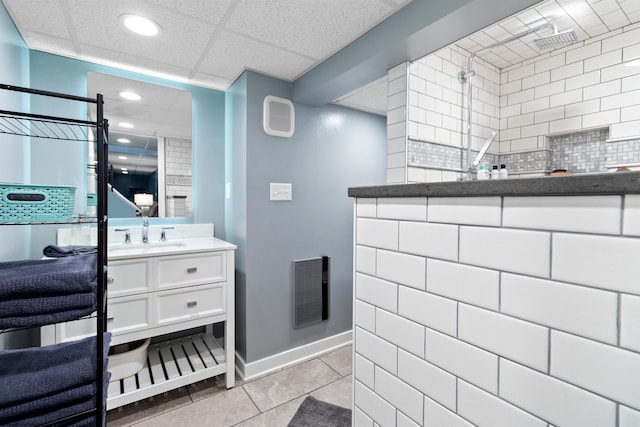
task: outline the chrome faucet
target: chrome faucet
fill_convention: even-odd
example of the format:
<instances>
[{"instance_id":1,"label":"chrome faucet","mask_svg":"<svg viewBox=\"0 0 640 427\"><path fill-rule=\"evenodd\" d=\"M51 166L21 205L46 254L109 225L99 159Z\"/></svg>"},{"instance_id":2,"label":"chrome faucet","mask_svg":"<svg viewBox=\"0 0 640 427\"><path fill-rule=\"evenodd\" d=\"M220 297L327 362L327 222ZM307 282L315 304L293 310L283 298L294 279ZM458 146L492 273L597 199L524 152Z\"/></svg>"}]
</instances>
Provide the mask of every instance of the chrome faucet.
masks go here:
<instances>
[{"instance_id":1,"label":"chrome faucet","mask_svg":"<svg viewBox=\"0 0 640 427\"><path fill-rule=\"evenodd\" d=\"M149 224L147 216L146 218L145 216L143 220L142 235L142 243L149 243L148 234L148 230Z\"/></svg>"},{"instance_id":2,"label":"chrome faucet","mask_svg":"<svg viewBox=\"0 0 640 427\"><path fill-rule=\"evenodd\" d=\"M125 232L124 244L129 244L131 243L130 234L130 229L126 228L117 228L113 231L120 232Z\"/></svg>"},{"instance_id":3,"label":"chrome faucet","mask_svg":"<svg viewBox=\"0 0 640 427\"><path fill-rule=\"evenodd\" d=\"M173 229L175 228L173 227L162 227L161 231L161 235L160 240L161 242L165 242L167 240L166 237L166 230Z\"/></svg>"}]
</instances>

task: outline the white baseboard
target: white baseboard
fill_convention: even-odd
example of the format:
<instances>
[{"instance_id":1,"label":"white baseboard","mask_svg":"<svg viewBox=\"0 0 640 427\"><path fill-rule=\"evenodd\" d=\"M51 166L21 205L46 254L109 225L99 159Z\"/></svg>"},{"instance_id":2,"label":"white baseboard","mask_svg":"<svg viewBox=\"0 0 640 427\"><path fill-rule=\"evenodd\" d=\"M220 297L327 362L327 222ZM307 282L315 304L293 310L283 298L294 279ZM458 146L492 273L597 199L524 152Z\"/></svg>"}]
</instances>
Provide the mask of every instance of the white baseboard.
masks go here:
<instances>
[{"instance_id":1,"label":"white baseboard","mask_svg":"<svg viewBox=\"0 0 640 427\"><path fill-rule=\"evenodd\" d=\"M254 362L246 363L236 351L235 357L236 361L235 366L238 373L243 380L248 381L286 367L318 356L322 354L352 342L352 330L351 330L298 347L258 360Z\"/></svg>"}]
</instances>

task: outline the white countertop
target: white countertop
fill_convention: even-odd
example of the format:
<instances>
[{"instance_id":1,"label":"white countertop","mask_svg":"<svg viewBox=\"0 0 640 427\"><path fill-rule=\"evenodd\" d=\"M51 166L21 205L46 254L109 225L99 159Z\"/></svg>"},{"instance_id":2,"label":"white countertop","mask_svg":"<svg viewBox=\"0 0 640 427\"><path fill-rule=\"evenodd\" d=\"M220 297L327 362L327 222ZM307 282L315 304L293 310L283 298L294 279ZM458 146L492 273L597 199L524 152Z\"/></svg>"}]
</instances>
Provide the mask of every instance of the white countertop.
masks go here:
<instances>
[{"instance_id":1,"label":"white countertop","mask_svg":"<svg viewBox=\"0 0 640 427\"><path fill-rule=\"evenodd\" d=\"M220 239L211 237L205 238L192 238L173 240L169 240L165 242L153 241L147 244L136 242L130 244L118 243L110 243L108 246L108 260L116 260L163 255L175 255L198 252L210 251L234 250L238 247L230 243Z\"/></svg>"}]
</instances>

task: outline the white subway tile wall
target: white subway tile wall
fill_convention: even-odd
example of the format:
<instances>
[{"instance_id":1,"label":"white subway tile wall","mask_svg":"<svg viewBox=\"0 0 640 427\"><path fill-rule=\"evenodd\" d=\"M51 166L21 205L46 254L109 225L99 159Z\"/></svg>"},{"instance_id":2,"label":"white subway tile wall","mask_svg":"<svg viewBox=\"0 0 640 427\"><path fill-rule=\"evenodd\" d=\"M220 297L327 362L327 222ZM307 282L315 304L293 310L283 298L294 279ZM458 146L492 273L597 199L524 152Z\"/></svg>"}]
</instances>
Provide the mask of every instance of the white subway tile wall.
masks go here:
<instances>
[{"instance_id":1,"label":"white subway tile wall","mask_svg":"<svg viewBox=\"0 0 640 427\"><path fill-rule=\"evenodd\" d=\"M169 201L167 204L167 216L192 216L192 142L189 140L185 140L170 138L166 138L164 147L165 157L165 165L166 195ZM175 196L181 196L178 198L172 198Z\"/></svg>"},{"instance_id":2,"label":"white subway tile wall","mask_svg":"<svg viewBox=\"0 0 640 427\"><path fill-rule=\"evenodd\" d=\"M426 221L414 218L415 205L423 206L424 197L414 204L404 200L405 212L399 212L395 207L374 217L357 218L354 361L355 401L354 426L474 426L485 427L530 426L631 427L640 423L640 263L640 235L637 224L638 196L563 196L536 198L426 198ZM385 199L358 199L361 206L380 206ZM393 224L393 232L382 231L369 222ZM390 248L386 236L390 232L396 247ZM362 209L363 214L370 215L371 209Z\"/></svg>"},{"instance_id":3,"label":"white subway tile wall","mask_svg":"<svg viewBox=\"0 0 640 427\"><path fill-rule=\"evenodd\" d=\"M412 83L408 76L408 63L402 63L389 70L387 74L387 160L387 184L407 183L407 168L406 164L407 142L407 126L406 122L408 95L409 91L408 83ZM398 158L404 159L400 165L393 161Z\"/></svg>"},{"instance_id":4,"label":"white subway tile wall","mask_svg":"<svg viewBox=\"0 0 640 427\"><path fill-rule=\"evenodd\" d=\"M512 175L522 172L565 168L573 172L605 172L606 164L628 163L618 154L620 150L614 140L637 140L640 130L640 122L637 109L640 96L640 67L628 65L640 56L640 28L635 23L610 32L595 30L596 37L582 39L570 46L500 69L492 65L491 51L474 58L472 130L471 148L475 154L493 129L499 133L489 153L512 156L550 148L543 143L545 137L577 133L596 128L603 128L612 141L597 147L589 159L558 153L544 165L525 163L527 170L512 167ZM468 86L458 81L458 73L466 68L470 53L462 47L474 44L463 40L459 45L453 44L407 65L402 64L408 95L404 97L407 113L403 127L393 119L393 125L403 132L404 147L402 152L410 169L401 175L409 182L454 181L466 162L466 91ZM511 169L514 160L521 164L521 159L499 158L493 161L487 156L484 163L505 164ZM390 114L398 108L395 93L389 93ZM397 66L389 75L390 82L398 78ZM589 5L595 9L611 2L605 1ZM448 175L433 173L436 169L448 170ZM508 46L515 51L520 47L517 41ZM389 164L389 170L400 171L400 166ZM628 24L623 15L619 17L622 24ZM583 146L575 152L585 153ZM640 158L633 158L631 162L640 162ZM392 179L402 178L398 172ZM533 21L541 17L536 12ZM605 16L612 18L617 12Z\"/></svg>"}]
</instances>

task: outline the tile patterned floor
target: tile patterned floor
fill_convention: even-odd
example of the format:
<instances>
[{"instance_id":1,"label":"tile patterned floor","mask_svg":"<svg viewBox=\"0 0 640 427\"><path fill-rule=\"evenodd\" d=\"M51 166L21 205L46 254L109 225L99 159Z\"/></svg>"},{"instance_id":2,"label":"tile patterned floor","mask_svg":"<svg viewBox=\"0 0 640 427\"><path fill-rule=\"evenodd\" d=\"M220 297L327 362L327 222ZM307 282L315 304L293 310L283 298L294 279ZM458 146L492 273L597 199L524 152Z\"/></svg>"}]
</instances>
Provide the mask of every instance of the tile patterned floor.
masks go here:
<instances>
[{"instance_id":1,"label":"tile patterned floor","mask_svg":"<svg viewBox=\"0 0 640 427\"><path fill-rule=\"evenodd\" d=\"M192 427L286 427L289 421L307 395L344 407L351 408L352 400L352 366L351 345L347 345L311 360L278 371L251 381L244 382L237 379L236 386L229 390L225 389L223 376L210 379L119 408L109 411L107 415L107 427L172 427L177 426Z\"/></svg>"}]
</instances>

